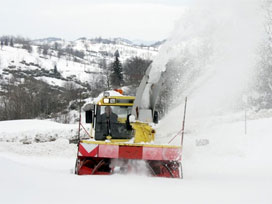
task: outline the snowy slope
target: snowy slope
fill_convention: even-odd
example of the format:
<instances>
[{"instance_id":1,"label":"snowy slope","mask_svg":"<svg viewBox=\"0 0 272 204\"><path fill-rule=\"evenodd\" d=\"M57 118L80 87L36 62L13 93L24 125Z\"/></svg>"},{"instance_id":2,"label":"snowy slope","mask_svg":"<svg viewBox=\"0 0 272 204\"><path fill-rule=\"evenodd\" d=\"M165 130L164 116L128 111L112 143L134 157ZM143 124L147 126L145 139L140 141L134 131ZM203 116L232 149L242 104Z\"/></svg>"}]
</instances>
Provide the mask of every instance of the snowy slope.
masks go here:
<instances>
[{"instance_id":1,"label":"snowy slope","mask_svg":"<svg viewBox=\"0 0 272 204\"><path fill-rule=\"evenodd\" d=\"M103 71L99 64L104 58L108 64L114 60L114 54L116 50L119 50L121 63L124 63L126 59L137 56L146 59L153 59L159 48L150 46L143 47L136 45L124 43L123 41L111 41L111 43L106 44L101 42L85 39L80 39L73 41L67 41L53 38L49 40L39 40L33 41L32 50L34 50L30 53L26 50L21 48L22 44L15 44L14 47L4 46L0 51L0 78L2 74L3 79L9 79L13 71L26 73L27 71L36 72L36 79L42 80L50 84L50 85L63 86L66 81L73 81L77 83L79 82L93 84L100 75L100 78ZM83 58L79 58L64 52L66 48L73 49L71 50L81 52L85 55ZM46 55L39 53L38 47L46 44L51 47ZM54 47L56 43L59 49L63 49L64 54L58 58L58 53ZM61 77L57 78L52 75L55 65L58 71L61 75Z\"/></svg>"},{"instance_id":2,"label":"snowy slope","mask_svg":"<svg viewBox=\"0 0 272 204\"><path fill-rule=\"evenodd\" d=\"M202 129L201 134L188 128L185 135L183 155L184 180L174 179L154 178L141 175L85 176L77 176L72 173L76 156L76 145L70 144L64 139L60 139L53 142L35 143L28 145L16 142L0 142L0 184L1 200L5 203L81 203L89 202L104 203L202 203L271 203L272 175L272 152L271 147L272 117L248 121L248 135L244 135L244 121L230 121ZM0 132L0 138L7 131L1 125ZM197 143L201 139L208 139L210 143ZM13 130L14 134L19 134L23 130L19 128L17 132ZM24 130L31 129L26 123ZM45 131L43 128L36 126L37 129L41 128L41 132ZM64 128L59 124L59 129ZM58 127L56 123L53 127ZM189 122L188 127L192 126Z\"/></svg>"},{"instance_id":3,"label":"snowy slope","mask_svg":"<svg viewBox=\"0 0 272 204\"><path fill-rule=\"evenodd\" d=\"M47 57L40 56L37 52L29 53L24 49L5 46L0 52L1 63L0 70L0 74L4 75L4 79L10 78L10 70L15 70L24 72L25 71L43 71L41 70L51 71L51 73L53 69L56 64L58 70L64 79L57 79L53 77L39 76L34 78L38 79L43 80L51 85L63 86L64 84L69 78L73 78L83 82L87 82L91 81L92 77L100 73L101 69L96 65L88 64L90 65L85 65L81 63L68 60L64 58L59 58L52 56L53 57L45 56ZM90 71L92 74L85 73ZM28 65L32 63L36 65Z\"/></svg>"}]
</instances>

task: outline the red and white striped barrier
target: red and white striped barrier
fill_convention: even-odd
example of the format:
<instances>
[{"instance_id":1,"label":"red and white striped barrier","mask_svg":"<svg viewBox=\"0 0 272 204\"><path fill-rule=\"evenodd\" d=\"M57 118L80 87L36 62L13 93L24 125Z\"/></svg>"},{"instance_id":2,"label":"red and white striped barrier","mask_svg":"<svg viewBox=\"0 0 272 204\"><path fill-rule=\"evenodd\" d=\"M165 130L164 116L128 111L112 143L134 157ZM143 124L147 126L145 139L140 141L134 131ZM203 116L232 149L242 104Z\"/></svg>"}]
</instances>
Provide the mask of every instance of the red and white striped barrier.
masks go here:
<instances>
[{"instance_id":1,"label":"red and white striped barrier","mask_svg":"<svg viewBox=\"0 0 272 204\"><path fill-rule=\"evenodd\" d=\"M127 145L121 144L123 145L102 144L84 143L80 143L79 146L79 150L78 155L84 157L91 157L110 158L131 159L154 160L178 161L182 160L181 159L181 148L168 146L158 146L154 145L152 148L152 145L145 146Z\"/></svg>"}]
</instances>

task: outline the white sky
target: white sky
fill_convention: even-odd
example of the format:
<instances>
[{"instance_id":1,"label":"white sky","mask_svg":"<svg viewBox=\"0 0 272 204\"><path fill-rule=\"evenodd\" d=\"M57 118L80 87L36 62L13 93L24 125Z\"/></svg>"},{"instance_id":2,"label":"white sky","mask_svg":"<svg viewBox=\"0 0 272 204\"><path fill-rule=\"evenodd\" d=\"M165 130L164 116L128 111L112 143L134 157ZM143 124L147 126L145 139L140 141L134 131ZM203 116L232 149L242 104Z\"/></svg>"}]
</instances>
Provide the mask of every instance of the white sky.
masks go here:
<instances>
[{"instance_id":1,"label":"white sky","mask_svg":"<svg viewBox=\"0 0 272 204\"><path fill-rule=\"evenodd\" d=\"M148 41L153 41L165 39L173 29L175 22L180 16L185 7L189 5L191 0L134 0L130 1L120 0L49 0L0 0L1 11L0 12L0 35L20 35L25 37L29 37L33 39L47 37L60 37L69 40L73 40L82 37L124 37L132 40L136 39L140 39Z\"/></svg>"}]
</instances>

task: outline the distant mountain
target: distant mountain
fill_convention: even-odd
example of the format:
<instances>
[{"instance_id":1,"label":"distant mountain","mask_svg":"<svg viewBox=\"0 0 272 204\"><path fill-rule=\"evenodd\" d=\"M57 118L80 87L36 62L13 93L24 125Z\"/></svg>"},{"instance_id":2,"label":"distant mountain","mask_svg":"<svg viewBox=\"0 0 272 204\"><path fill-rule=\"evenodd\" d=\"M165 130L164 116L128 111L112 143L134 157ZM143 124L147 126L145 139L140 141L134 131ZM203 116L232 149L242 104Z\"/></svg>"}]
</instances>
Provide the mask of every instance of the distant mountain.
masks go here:
<instances>
[{"instance_id":1,"label":"distant mountain","mask_svg":"<svg viewBox=\"0 0 272 204\"><path fill-rule=\"evenodd\" d=\"M117 38L114 38L114 41L117 43L124 43L129 45L133 45L134 43L131 41L127 39L123 38L119 38L121 37Z\"/></svg>"},{"instance_id":2,"label":"distant mountain","mask_svg":"<svg viewBox=\"0 0 272 204\"><path fill-rule=\"evenodd\" d=\"M62 41L64 39L53 37L47 37L49 38L45 38L33 40L33 42L37 42L50 43L58 41Z\"/></svg>"},{"instance_id":3,"label":"distant mountain","mask_svg":"<svg viewBox=\"0 0 272 204\"><path fill-rule=\"evenodd\" d=\"M155 47L158 47L165 42L165 40L159 41L147 41L139 39L131 40L127 40L129 39L119 37L115 38L101 38L103 37L91 38L89 39L85 37L82 37L75 40L76 41L80 40L83 41L87 41L87 40L93 43L113 44L121 44L135 46ZM60 38L54 37L47 37L49 38L45 38L33 40L33 42L38 43L52 43L61 41L65 41L65 40Z\"/></svg>"},{"instance_id":4,"label":"distant mountain","mask_svg":"<svg viewBox=\"0 0 272 204\"><path fill-rule=\"evenodd\" d=\"M132 41L134 45L151 46L149 45L151 45L155 43L155 41L149 41L138 39L133 39Z\"/></svg>"},{"instance_id":5,"label":"distant mountain","mask_svg":"<svg viewBox=\"0 0 272 204\"><path fill-rule=\"evenodd\" d=\"M165 40L154 42L156 43L150 44L150 47L159 47L166 42L166 38Z\"/></svg>"}]
</instances>

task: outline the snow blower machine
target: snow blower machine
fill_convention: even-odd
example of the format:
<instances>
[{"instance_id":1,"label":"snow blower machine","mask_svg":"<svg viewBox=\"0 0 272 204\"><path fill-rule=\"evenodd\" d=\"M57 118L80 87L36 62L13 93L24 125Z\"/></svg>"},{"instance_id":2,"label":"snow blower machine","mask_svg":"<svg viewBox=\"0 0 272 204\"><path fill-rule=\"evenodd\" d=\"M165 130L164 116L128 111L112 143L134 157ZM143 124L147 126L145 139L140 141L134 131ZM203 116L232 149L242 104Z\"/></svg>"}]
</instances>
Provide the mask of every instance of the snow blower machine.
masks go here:
<instances>
[{"instance_id":1,"label":"snow blower machine","mask_svg":"<svg viewBox=\"0 0 272 204\"><path fill-rule=\"evenodd\" d=\"M75 173L79 175L108 175L116 172L121 173L128 173L136 169L140 166L139 162L144 165L149 175L159 177L182 178L181 153L182 145L174 146L176 145L162 144L164 145L154 144L154 140L156 136L156 132L154 128L155 124L158 123L158 114L154 109L142 104L142 98L146 97L150 97L143 94L147 83L147 78L144 78L137 92L136 97L122 95L121 91L110 91L102 93L99 97L88 102L84 106L86 124L90 124L90 131L87 131L80 121L80 126L88 135L88 139L79 139L77 157L75 169Z\"/></svg>"}]
</instances>

